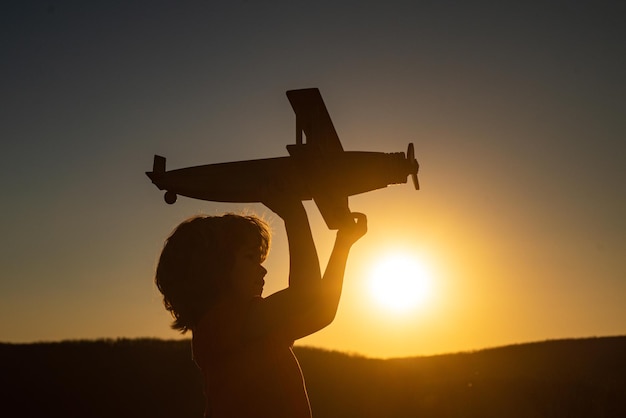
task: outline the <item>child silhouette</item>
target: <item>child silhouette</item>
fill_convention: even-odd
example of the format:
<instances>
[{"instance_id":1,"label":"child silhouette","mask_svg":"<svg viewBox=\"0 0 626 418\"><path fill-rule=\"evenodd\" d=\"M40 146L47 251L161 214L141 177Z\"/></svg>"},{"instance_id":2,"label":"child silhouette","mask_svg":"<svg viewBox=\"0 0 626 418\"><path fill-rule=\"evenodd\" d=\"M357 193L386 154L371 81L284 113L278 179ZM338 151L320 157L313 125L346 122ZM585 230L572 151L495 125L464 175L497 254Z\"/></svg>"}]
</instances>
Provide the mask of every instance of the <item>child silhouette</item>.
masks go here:
<instances>
[{"instance_id":1,"label":"child silhouette","mask_svg":"<svg viewBox=\"0 0 626 418\"><path fill-rule=\"evenodd\" d=\"M206 401L205 417L217 418L226 417L249 418L259 417L286 418L311 417L311 412L301 371L292 349L295 340L313 333L329 325L334 319L340 298L345 268L350 247L367 232L367 220L364 214L352 213L353 219L338 230L334 247L322 278L317 254L305 209L300 201L287 198L274 199L263 203L283 219L287 233L290 258L289 287L265 298L261 296L267 271L262 265L269 251L270 237L268 226L257 217L228 214L221 216L197 216L181 223L166 241L159 260L155 281L163 297L165 307L174 317L173 328L183 332L192 331L193 358L202 371Z\"/></svg>"}]
</instances>

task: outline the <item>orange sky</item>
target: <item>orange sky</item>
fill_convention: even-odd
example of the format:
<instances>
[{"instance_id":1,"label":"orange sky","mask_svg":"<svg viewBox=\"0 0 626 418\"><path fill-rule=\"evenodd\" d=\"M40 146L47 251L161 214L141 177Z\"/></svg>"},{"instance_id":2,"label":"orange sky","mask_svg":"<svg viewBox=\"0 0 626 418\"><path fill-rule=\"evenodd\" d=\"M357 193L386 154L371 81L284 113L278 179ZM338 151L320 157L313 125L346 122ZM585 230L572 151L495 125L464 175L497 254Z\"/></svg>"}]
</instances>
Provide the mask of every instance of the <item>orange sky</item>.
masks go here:
<instances>
[{"instance_id":1,"label":"orange sky","mask_svg":"<svg viewBox=\"0 0 626 418\"><path fill-rule=\"evenodd\" d=\"M533 1L511 6L481 2L422 4L388 2L330 3L273 2L269 5L191 1L165 5L138 1L13 5L2 14L4 57L2 87L2 241L0 252L0 340L15 342L87 338L144 337L176 338L151 278L163 240L177 223L192 214L250 210L272 217L261 205L229 205L181 199L172 207L163 203L162 195L142 173L151 169L153 153L167 156L169 168L288 155L284 146L294 141L294 116L284 93L290 89L319 87L345 150L400 152L412 141L421 165L419 193L408 183L350 198L351 209L367 213L371 231L352 250L340 312L331 327L299 343L381 357L442 353L554 338L626 334L626 262L625 126L624 27L615 10L592 3L556 7ZM368 274L379 255L394 250L417 254L432 271L432 297L408 315L394 316L378 307L366 291ZM268 292L286 284L287 254L282 224L274 218L275 242L268 262ZM326 260L333 239L312 203L306 203L322 260Z\"/></svg>"}]
</instances>

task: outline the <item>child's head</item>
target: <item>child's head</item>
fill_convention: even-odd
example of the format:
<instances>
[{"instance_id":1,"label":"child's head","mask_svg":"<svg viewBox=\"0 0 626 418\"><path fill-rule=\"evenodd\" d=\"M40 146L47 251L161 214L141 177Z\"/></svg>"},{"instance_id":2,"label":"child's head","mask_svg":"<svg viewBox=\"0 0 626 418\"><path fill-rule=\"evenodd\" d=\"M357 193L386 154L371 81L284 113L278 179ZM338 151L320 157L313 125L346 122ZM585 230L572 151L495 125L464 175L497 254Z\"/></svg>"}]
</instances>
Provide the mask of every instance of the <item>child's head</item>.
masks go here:
<instances>
[{"instance_id":1,"label":"child's head","mask_svg":"<svg viewBox=\"0 0 626 418\"><path fill-rule=\"evenodd\" d=\"M165 307L175 317L172 327L184 333L193 327L207 310L228 290L230 274L237 251L247 245L253 245L258 249L261 260L265 259L269 251L270 234L268 225L256 216L246 216L231 214L220 216L197 216L184 221L177 227L166 241L160 257L156 272L155 283L162 294Z\"/></svg>"}]
</instances>

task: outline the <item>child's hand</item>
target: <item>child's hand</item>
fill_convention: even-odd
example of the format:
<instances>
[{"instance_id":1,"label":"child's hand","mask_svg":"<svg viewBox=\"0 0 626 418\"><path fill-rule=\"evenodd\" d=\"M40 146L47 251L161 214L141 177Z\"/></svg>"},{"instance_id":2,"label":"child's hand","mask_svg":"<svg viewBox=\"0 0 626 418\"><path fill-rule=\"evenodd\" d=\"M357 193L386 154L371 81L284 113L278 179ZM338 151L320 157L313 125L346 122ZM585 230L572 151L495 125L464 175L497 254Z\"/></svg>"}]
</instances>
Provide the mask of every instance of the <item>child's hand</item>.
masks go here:
<instances>
[{"instance_id":1,"label":"child's hand","mask_svg":"<svg viewBox=\"0 0 626 418\"><path fill-rule=\"evenodd\" d=\"M354 244L357 241L366 234L367 230L367 218L365 214L357 212L351 212L354 222L347 222L339 228L337 235L337 241L341 241L350 245Z\"/></svg>"}]
</instances>

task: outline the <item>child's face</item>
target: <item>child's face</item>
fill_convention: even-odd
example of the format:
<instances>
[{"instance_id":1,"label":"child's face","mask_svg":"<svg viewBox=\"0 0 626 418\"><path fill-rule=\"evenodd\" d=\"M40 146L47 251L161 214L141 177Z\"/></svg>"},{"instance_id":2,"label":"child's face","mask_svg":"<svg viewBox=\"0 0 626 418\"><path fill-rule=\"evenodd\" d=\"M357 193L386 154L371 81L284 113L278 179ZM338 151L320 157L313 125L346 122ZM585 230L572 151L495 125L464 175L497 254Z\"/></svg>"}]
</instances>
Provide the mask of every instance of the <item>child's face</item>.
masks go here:
<instances>
[{"instance_id":1,"label":"child's face","mask_svg":"<svg viewBox=\"0 0 626 418\"><path fill-rule=\"evenodd\" d=\"M231 282L233 291L237 297L250 298L257 296L261 296L265 282L264 277L267 271L261 264L261 258L257 247L250 245L246 245L237 251L231 273Z\"/></svg>"}]
</instances>

